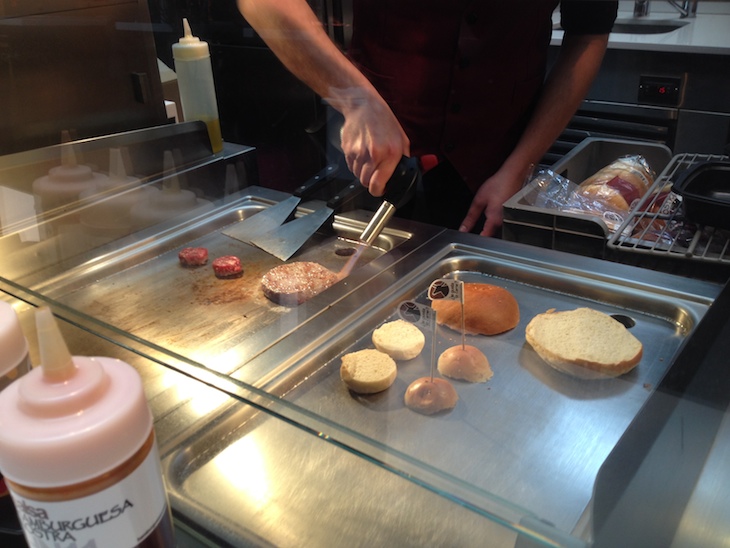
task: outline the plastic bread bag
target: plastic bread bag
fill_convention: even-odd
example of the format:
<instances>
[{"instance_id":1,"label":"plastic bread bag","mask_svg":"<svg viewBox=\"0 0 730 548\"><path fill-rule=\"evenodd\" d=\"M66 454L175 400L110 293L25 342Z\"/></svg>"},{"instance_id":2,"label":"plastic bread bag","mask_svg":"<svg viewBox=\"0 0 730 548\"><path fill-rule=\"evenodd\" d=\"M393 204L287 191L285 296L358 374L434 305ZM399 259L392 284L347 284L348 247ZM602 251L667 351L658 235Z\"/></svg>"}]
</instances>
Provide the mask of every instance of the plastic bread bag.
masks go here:
<instances>
[{"instance_id":1,"label":"plastic bread bag","mask_svg":"<svg viewBox=\"0 0 730 548\"><path fill-rule=\"evenodd\" d=\"M606 204L619 211L627 212L634 207L649 190L654 182L655 174L644 157L640 155L631 155L618 158L579 184L576 193L590 200Z\"/></svg>"},{"instance_id":2,"label":"plastic bread bag","mask_svg":"<svg viewBox=\"0 0 730 548\"><path fill-rule=\"evenodd\" d=\"M525 198L529 205L542 208L556 210L564 213L583 214L595 216L603 220L609 230L613 233L623 222L627 212L617 208L610 202L606 202L589 195L584 195L578 192L579 185L560 175L548 169L543 169L534 173L530 182L533 189Z\"/></svg>"},{"instance_id":3,"label":"plastic bread bag","mask_svg":"<svg viewBox=\"0 0 730 548\"><path fill-rule=\"evenodd\" d=\"M632 227L632 236L640 240L650 242L662 242L668 245L678 242L682 235L685 223L683 219L682 197L673 191L671 182L649 193L634 211L635 221Z\"/></svg>"},{"instance_id":4,"label":"plastic bread bag","mask_svg":"<svg viewBox=\"0 0 730 548\"><path fill-rule=\"evenodd\" d=\"M532 190L525 198L529 205L550 209L562 210L569 202L577 187L577 185L566 178L559 175L548 169L542 169L533 173L530 183Z\"/></svg>"}]
</instances>

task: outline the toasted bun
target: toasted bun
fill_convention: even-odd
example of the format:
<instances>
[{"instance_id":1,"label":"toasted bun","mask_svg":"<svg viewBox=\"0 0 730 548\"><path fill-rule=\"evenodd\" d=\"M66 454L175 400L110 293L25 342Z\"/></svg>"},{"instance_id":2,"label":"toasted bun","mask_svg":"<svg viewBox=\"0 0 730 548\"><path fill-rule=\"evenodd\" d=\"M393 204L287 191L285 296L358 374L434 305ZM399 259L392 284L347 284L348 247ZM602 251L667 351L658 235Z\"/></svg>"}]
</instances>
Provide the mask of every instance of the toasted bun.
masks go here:
<instances>
[{"instance_id":1,"label":"toasted bun","mask_svg":"<svg viewBox=\"0 0 730 548\"><path fill-rule=\"evenodd\" d=\"M568 374L582 378L591 378L614 377L624 374L633 369L640 361L643 351L642 343L631 334L624 325L607 314L588 308L579 308L574 310L558 312L551 311L535 316L526 326L526 340L543 360L556 369Z\"/></svg>"},{"instance_id":2,"label":"toasted bun","mask_svg":"<svg viewBox=\"0 0 730 548\"><path fill-rule=\"evenodd\" d=\"M508 290L494 285L482 283L464 283L464 297L465 333L474 334L495 335L512 329L518 325L520 316L518 303L512 294ZM437 313L436 322L461 332L461 305L458 301L441 299L432 301L432 307Z\"/></svg>"},{"instance_id":3,"label":"toasted bun","mask_svg":"<svg viewBox=\"0 0 730 548\"><path fill-rule=\"evenodd\" d=\"M447 377L463 380L470 382L486 382L494 375L487 358L482 351L475 347L470 345L457 345L451 347L446 350L439 356L437 364L438 371L443 375Z\"/></svg>"},{"instance_id":4,"label":"toasted bun","mask_svg":"<svg viewBox=\"0 0 730 548\"><path fill-rule=\"evenodd\" d=\"M405 403L408 408L419 413L429 415L445 410L454 408L458 400L458 395L455 389L447 380L438 378L422 377L410 384L405 394Z\"/></svg>"},{"instance_id":5,"label":"toasted bun","mask_svg":"<svg viewBox=\"0 0 730 548\"><path fill-rule=\"evenodd\" d=\"M415 325L403 320L396 320L385 324L374 330L372 337L372 341L377 349L389 355L396 360L408 360L414 358L420 354L425 344L425 336Z\"/></svg>"},{"instance_id":6,"label":"toasted bun","mask_svg":"<svg viewBox=\"0 0 730 548\"><path fill-rule=\"evenodd\" d=\"M341 380L354 392L364 394L377 393L390 387L396 379L397 371L395 361L388 355L375 349L366 349L343 355L340 370Z\"/></svg>"}]
</instances>

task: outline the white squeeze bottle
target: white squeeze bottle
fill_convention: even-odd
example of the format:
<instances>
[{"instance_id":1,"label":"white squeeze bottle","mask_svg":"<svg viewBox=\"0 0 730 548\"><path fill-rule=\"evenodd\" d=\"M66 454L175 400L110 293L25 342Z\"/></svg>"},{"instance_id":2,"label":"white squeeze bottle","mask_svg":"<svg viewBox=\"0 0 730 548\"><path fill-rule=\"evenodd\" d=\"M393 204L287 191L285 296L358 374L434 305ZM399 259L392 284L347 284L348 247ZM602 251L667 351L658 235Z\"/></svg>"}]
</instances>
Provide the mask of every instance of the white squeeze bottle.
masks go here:
<instances>
[{"instance_id":1,"label":"white squeeze bottle","mask_svg":"<svg viewBox=\"0 0 730 548\"><path fill-rule=\"evenodd\" d=\"M78 163L76 153L72 144L66 144L61 149L61 164L50 169L48 174L34 180L32 184L33 193L38 204L37 208L39 212L48 212L58 208L67 207L76 202L83 191L92 190L107 181L107 176L101 173L93 171L91 166ZM62 143L69 143L71 139L69 132L65 130L62 133Z\"/></svg>"},{"instance_id":2,"label":"white squeeze bottle","mask_svg":"<svg viewBox=\"0 0 730 548\"><path fill-rule=\"evenodd\" d=\"M208 43L193 36L187 19L183 19L184 35L177 43L173 44L172 49L176 72L183 115L186 121L200 120L206 123L210 138L213 152L217 153L223 150L223 144L218 111Z\"/></svg>"},{"instance_id":3,"label":"white squeeze bottle","mask_svg":"<svg viewBox=\"0 0 730 548\"><path fill-rule=\"evenodd\" d=\"M33 548L92 548L168 547L174 545L172 519L163 479L150 411L146 401L140 376L131 365L112 358L71 356L50 309L43 306L36 313L41 364L0 392L0 467L11 495L28 544Z\"/></svg>"}]
</instances>

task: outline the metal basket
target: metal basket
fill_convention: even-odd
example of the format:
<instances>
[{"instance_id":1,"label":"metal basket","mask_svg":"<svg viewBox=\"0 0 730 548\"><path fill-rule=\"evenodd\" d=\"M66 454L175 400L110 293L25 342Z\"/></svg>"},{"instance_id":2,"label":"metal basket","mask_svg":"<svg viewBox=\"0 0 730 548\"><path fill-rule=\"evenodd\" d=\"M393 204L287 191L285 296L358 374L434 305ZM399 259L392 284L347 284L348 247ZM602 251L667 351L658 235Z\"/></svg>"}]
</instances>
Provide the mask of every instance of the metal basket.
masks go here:
<instances>
[{"instance_id":1,"label":"metal basket","mask_svg":"<svg viewBox=\"0 0 730 548\"><path fill-rule=\"evenodd\" d=\"M671 185L677 181L679 175L697 163L708 161L727 160L728 156L691 153L684 153L674 157L658 177L647 193L619 227L610 237L607 243L608 248L616 251L650 255L658 257L693 261L718 265L730 265L730 231L695 223L683 218L683 209L680 203L676 208L661 207L668 200L682 200L671 192Z\"/></svg>"}]
</instances>

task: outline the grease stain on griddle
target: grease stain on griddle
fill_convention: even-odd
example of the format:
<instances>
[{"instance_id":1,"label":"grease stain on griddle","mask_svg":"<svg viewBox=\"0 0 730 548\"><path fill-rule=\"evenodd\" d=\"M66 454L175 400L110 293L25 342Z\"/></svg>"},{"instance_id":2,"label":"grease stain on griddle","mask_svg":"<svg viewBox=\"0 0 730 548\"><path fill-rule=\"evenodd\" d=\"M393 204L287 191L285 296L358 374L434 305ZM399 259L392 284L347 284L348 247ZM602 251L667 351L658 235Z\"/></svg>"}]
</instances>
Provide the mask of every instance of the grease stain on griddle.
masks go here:
<instances>
[{"instance_id":1,"label":"grease stain on griddle","mask_svg":"<svg viewBox=\"0 0 730 548\"><path fill-rule=\"evenodd\" d=\"M223 305L237 302L244 303L264 303L260 286L260 280L263 275L262 269L258 265L251 263L245 267L245 275L241 277L224 279L216 277L211 271L203 272L190 272L194 274L190 289L196 302L203 305Z\"/></svg>"}]
</instances>

